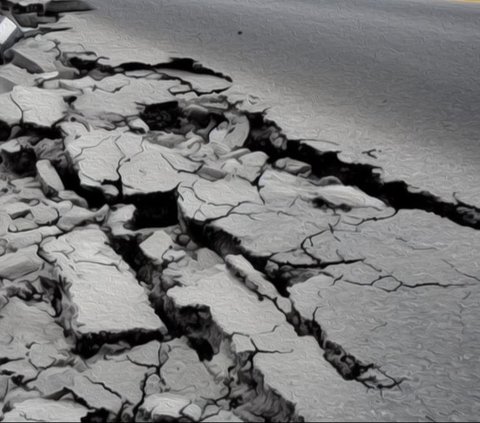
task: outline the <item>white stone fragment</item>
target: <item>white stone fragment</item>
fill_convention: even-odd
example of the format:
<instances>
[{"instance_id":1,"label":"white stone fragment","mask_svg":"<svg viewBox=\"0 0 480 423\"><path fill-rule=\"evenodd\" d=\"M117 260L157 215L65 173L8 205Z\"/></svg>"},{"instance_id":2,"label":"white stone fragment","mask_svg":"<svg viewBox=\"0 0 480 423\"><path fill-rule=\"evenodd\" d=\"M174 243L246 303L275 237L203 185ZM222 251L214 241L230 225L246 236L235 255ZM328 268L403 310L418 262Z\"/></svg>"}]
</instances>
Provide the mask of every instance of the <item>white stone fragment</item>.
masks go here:
<instances>
[{"instance_id":1,"label":"white stone fragment","mask_svg":"<svg viewBox=\"0 0 480 423\"><path fill-rule=\"evenodd\" d=\"M310 176L312 169L310 164L300 161L292 159L287 157L287 158L278 159L273 165L278 169L283 170L294 175Z\"/></svg>"},{"instance_id":2,"label":"white stone fragment","mask_svg":"<svg viewBox=\"0 0 480 423\"><path fill-rule=\"evenodd\" d=\"M46 226L36 229L22 232L14 233L9 233L2 237L7 242L8 250L13 252L17 250L23 249L32 246L36 246L40 244L43 239L48 237L60 235L63 232L56 226Z\"/></svg>"},{"instance_id":3,"label":"white stone fragment","mask_svg":"<svg viewBox=\"0 0 480 423\"><path fill-rule=\"evenodd\" d=\"M144 421L144 419L156 421L162 421L165 419L179 419L185 415L181 412L190 405L190 399L168 393L162 393L160 394L155 394L148 396L140 407L139 411Z\"/></svg>"},{"instance_id":4,"label":"white stone fragment","mask_svg":"<svg viewBox=\"0 0 480 423\"><path fill-rule=\"evenodd\" d=\"M64 190L66 190L63 183L55 168L53 166L49 160L40 160L36 162L37 175L41 183L43 191L47 195L55 195Z\"/></svg>"},{"instance_id":5,"label":"white stone fragment","mask_svg":"<svg viewBox=\"0 0 480 423\"><path fill-rule=\"evenodd\" d=\"M122 237L130 237L135 235L134 231L130 230L125 226L132 223L135 215L136 209L134 205L130 204L128 205L118 205L110 211L107 218L106 225L110 230L113 236L117 238Z\"/></svg>"},{"instance_id":6,"label":"white stone fragment","mask_svg":"<svg viewBox=\"0 0 480 423\"><path fill-rule=\"evenodd\" d=\"M37 254L38 248L37 246L31 246L12 253L6 254L0 257L0 277L12 280L26 275L29 273L39 270L42 266L43 262Z\"/></svg>"},{"instance_id":7,"label":"white stone fragment","mask_svg":"<svg viewBox=\"0 0 480 423\"><path fill-rule=\"evenodd\" d=\"M31 208L29 204L24 202L18 201L19 202L9 203L2 206L4 211L13 219L15 219L19 217L23 217L29 213Z\"/></svg>"},{"instance_id":8,"label":"white stone fragment","mask_svg":"<svg viewBox=\"0 0 480 423\"><path fill-rule=\"evenodd\" d=\"M173 242L170 236L166 232L162 230L156 231L144 241L139 246L142 252L153 264L158 265L162 265L165 261L164 257L166 252L173 247Z\"/></svg>"},{"instance_id":9,"label":"white stone fragment","mask_svg":"<svg viewBox=\"0 0 480 423\"><path fill-rule=\"evenodd\" d=\"M218 180L224 178L227 174L228 173L222 170L218 169L217 169L211 166L207 166L203 165L198 171L197 174L202 177L206 179L211 181Z\"/></svg>"},{"instance_id":10,"label":"white stone fragment","mask_svg":"<svg viewBox=\"0 0 480 423\"><path fill-rule=\"evenodd\" d=\"M62 201L68 201L75 205L79 207L86 208L88 208L88 204L86 200L78 195L76 192L69 190L64 190L58 193L58 198Z\"/></svg>"},{"instance_id":11,"label":"white stone fragment","mask_svg":"<svg viewBox=\"0 0 480 423\"><path fill-rule=\"evenodd\" d=\"M231 151L242 147L247 139L250 131L250 124L248 118L244 115L238 115L226 112L226 116L228 120L227 122L223 122L216 128L211 131L209 135L209 140L217 156L222 156L231 152Z\"/></svg>"},{"instance_id":12,"label":"white stone fragment","mask_svg":"<svg viewBox=\"0 0 480 423\"><path fill-rule=\"evenodd\" d=\"M140 118L137 118L130 120L128 124L131 130L139 133L144 134L148 133L150 129L149 128L147 124L141 119Z\"/></svg>"},{"instance_id":13,"label":"white stone fragment","mask_svg":"<svg viewBox=\"0 0 480 423\"><path fill-rule=\"evenodd\" d=\"M86 76L78 79L62 79L58 81L60 87L69 90L83 90L88 88L92 88L96 86L96 81L90 76Z\"/></svg>"},{"instance_id":14,"label":"white stone fragment","mask_svg":"<svg viewBox=\"0 0 480 423\"><path fill-rule=\"evenodd\" d=\"M99 223L104 221L108 213L109 208L108 205L104 205L103 207L96 211L94 211L73 205L70 209L60 216L60 218L57 224L58 228L64 231L70 231L75 227L87 222L92 223Z\"/></svg>"},{"instance_id":15,"label":"white stone fragment","mask_svg":"<svg viewBox=\"0 0 480 423\"><path fill-rule=\"evenodd\" d=\"M0 56L2 56L6 50L13 46L23 35L21 30L12 20L5 16L0 16Z\"/></svg>"},{"instance_id":16,"label":"white stone fragment","mask_svg":"<svg viewBox=\"0 0 480 423\"><path fill-rule=\"evenodd\" d=\"M164 255L164 260L167 262L177 262L183 259L186 255L185 251L181 250L177 250L169 249Z\"/></svg>"}]
</instances>

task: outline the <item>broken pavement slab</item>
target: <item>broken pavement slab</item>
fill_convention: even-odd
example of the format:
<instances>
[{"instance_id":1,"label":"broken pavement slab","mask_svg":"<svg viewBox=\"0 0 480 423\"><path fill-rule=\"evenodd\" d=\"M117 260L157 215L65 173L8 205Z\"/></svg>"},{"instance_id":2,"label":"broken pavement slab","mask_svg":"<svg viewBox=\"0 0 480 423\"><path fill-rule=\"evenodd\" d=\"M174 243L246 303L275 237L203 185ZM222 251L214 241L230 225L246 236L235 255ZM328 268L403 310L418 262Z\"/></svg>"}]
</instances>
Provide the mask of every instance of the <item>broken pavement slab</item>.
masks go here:
<instances>
[{"instance_id":1,"label":"broken pavement slab","mask_svg":"<svg viewBox=\"0 0 480 423\"><path fill-rule=\"evenodd\" d=\"M307 265L314 263L315 259L301 248L309 238L329 231L343 221L354 224L365 219L381 218L393 214L392 210L379 200L369 196L354 187L340 186L320 186L307 179L294 176L284 172L266 170L259 179L259 189L241 180L233 178L214 182L198 181L190 187L179 187L179 209L185 222L189 222L208 227L223 233L225 248L229 245L250 257L265 258L281 253L286 255L286 263L297 258L291 257L297 248ZM333 252L323 262L343 260ZM288 231L278 232L279 228L292 228Z\"/></svg>"},{"instance_id":2,"label":"broken pavement slab","mask_svg":"<svg viewBox=\"0 0 480 423\"><path fill-rule=\"evenodd\" d=\"M136 280L132 271L126 263L109 247L107 237L95 226L76 230L58 238L46 240L41 246L42 254L53 266L62 296L62 323L67 331L76 338L80 348L90 349L97 343L115 342L121 340L131 340L135 343L154 338L161 338L166 332L166 328L149 304L146 293Z\"/></svg>"},{"instance_id":3,"label":"broken pavement slab","mask_svg":"<svg viewBox=\"0 0 480 423\"><path fill-rule=\"evenodd\" d=\"M67 105L64 98L75 95L75 93L58 90L49 90L33 87L27 87L15 86L10 94L4 94L1 96L8 96L17 108L20 114L6 115L11 119L5 120L2 108L0 119L1 119L11 126L19 123L27 124L42 128L50 128L63 119L67 112ZM12 106L7 104L8 110L12 110ZM5 97L5 101L8 101L8 97ZM13 120L18 116L17 121Z\"/></svg>"},{"instance_id":4,"label":"broken pavement slab","mask_svg":"<svg viewBox=\"0 0 480 423\"><path fill-rule=\"evenodd\" d=\"M36 422L40 421L63 422L81 422L85 418L89 411L87 408L71 400L62 400L58 401L38 398L39 399L31 399L15 404L12 409L4 414L4 421L15 422Z\"/></svg>"}]
</instances>

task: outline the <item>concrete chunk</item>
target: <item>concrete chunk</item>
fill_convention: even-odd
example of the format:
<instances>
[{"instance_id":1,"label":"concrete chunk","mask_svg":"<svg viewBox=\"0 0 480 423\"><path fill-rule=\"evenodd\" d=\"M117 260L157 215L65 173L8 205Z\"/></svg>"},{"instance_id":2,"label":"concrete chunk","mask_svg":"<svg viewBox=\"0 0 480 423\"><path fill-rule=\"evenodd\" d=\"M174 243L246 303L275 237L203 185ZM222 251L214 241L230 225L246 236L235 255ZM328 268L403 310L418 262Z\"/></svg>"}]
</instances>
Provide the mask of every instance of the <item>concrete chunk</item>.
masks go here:
<instances>
[{"instance_id":1,"label":"concrete chunk","mask_svg":"<svg viewBox=\"0 0 480 423\"><path fill-rule=\"evenodd\" d=\"M42 189L47 196L51 194L55 195L64 190L65 188L61 179L56 170L53 166L49 160L40 160L36 163L37 175L39 180L42 185Z\"/></svg>"},{"instance_id":2,"label":"concrete chunk","mask_svg":"<svg viewBox=\"0 0 480 423\"><path fill-rule=\"evenodd\" d=\"M37 246L32 246L0 257L0 277L13 280L40 269L43 263L43 262L37 255Z\"/></svg>"},{"instance_id":3,"label":"concrete chunk","mask_svg":"<svg viewBox=\"0 0 480 423\"><path fill-rule=\"evenodd\" d=\"M63 307L62 315L63 325L76 336L77 340L88 339L91 346L93 339L100 343L118 340L125 336L136 339L153 338L165 332L165 326L149 305L146 293L136 280L130 268L113 250L108 244L108 239L98 227L91 226L81 230L77 229L59 238L47 240L42 246L43 253L47 260L53 263L55 274L61 286Z\"/></svg>"},{"instance_id":4,"label":"concrete chunk","mask_svg":"<svg viewBox=\"0 0 480 423\"><path fill-rule=\"evenodd\" d=\"M23 35L20 29L12 20L5 16L0 16L0 58L3 56L4 52L15 44Z\"/></svg>"},{"instance_id":5,"label":"concrete chunk","mask_svg":"<svg viewBox=\"0 0 480 423\"><path fill-rule=\"evenodd\" d=\"M171 238L168 234L161 230L155 232L148 238L140 244L140 248L144 255L156 265L161 265L165 260L164 256L167 251L173 246L173 242Z\"/></svg>"},{"instance_id":6,"label":"concrete chunk","mask_svg":"<svg viewBox=\"0 0 480 423\"><path fill-rule=\"evenodd\" d=\"M85 407L72 401L59 401L37 398L30 399L20 403L17 403L11 411L7 412L4 416L5 421L16 422L32 422L41 421L62 422L66 421L73 422L80 422L87 414L89 410Z\"/></svg>"},{"instance_id":7,"label":"concrete chunk","mask_svg":"<svg viewBox=\"0 0 480 423\"><path fill-rule=\"evenodd\" d=\"M24 39L8 51L5 55L17 66L23 68L32 73L42 73L56 71L57 69L55 63L58 53L54 42L46 39L38 35L37 37Z\"/></svg>"},{"instance_id":8,"label":"concrete chunk","mask_svg":"<svg viewBox=\"0 0 480 423\"><path fill-rule=\"evenodd\" d=\"M11 93L12 98L18 106L23 112L23 123L41 127L51 127L65 116L67 110L67 106L63 98L63 93L59 90L49 90L33 87L24 87L16 86Z\"/></svg>"}]
</instances>

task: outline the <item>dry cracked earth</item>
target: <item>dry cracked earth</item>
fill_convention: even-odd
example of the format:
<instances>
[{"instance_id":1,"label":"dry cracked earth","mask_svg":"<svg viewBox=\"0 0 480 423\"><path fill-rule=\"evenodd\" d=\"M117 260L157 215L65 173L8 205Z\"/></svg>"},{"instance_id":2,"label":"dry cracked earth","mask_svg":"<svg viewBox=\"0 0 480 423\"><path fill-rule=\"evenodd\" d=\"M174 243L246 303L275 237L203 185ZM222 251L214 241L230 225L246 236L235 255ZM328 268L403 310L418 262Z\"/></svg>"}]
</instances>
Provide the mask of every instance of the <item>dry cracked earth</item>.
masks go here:
<instances>
[{"instance_id":1,"label":"dry cracked earth","mask_svg":"<svg viewBox=\"0 0 480 423\"><path fill-rule=\"evenodd\" d=\"M475 420L480 414L480 311L479 210L460 204L445 203L427 192L412 191L403 181L384 183L372 166L343 162L320 141L287 139L281 132L281 122L268 122L254 96L227 95L231 80L186 58L158 64L137 62L135 51L116 52L114 59L96 54L115 41L82 32L82 19L88 19L88 5L80 1L2 0L1 36L3 63L0 67L0 421L302 421L337 420L388 421Z\"/></svg>"}]
</instances>

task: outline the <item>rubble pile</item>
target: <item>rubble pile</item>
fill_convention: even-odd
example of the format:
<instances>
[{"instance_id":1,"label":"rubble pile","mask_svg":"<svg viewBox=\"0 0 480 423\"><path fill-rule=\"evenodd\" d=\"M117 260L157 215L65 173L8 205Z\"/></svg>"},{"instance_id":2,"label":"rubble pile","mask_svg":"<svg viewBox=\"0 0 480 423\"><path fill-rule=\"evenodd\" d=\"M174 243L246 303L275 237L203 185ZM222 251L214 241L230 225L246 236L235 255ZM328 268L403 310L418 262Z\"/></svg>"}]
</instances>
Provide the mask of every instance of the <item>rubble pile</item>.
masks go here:
<instances>
[{"instance_id":1,"label":"rubble pile","mask_svg":"<svg viewBox=\"0 0 480 423\"><path fill-rule=\"evenodd\" d=\"M285 139L276 123L266 121L251 103L229 97L229 78L188 62L153 65L130 60L114 65L102 63L93 48L68 41L68 32L55 32L62 23L61 13L88 9L84 1L1 1L8 17L0 20L3 63L0 74L0 421L89 421L97 419L131 421L264 421L473 419L480 411L475 369L480 341L479 327L480 267L476 254L480 246L478 231L426 210L400 208L385 196L360 189L366 182L352 183L348 170L318 167L321 143ZM302 143L315 151L311 156L297 154ZM24 37L15 36L22 26Z\"/></svg>"}]
</instances>

